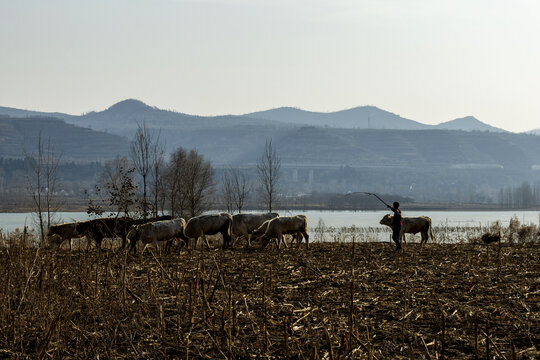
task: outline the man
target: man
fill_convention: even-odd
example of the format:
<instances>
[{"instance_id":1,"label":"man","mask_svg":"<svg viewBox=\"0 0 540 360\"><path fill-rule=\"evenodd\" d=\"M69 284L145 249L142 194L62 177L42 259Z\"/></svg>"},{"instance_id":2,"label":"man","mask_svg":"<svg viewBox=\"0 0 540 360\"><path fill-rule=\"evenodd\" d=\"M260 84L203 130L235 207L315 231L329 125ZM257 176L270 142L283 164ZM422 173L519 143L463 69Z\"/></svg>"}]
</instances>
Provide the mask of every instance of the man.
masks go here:
<instances>
[{"instance_id":1,"label":"man","mask_svg":"<svg viewBox=\"0 0 540 360\"><path fill-rule=\"evenodd\" d=\"M401 250L401 246L400 237L402 225L402 218L401 211L399 208L400 205L399 202L394 202L392 206L387 205L387 206L394 214L392 224L392 238L393 240L396 244L396 250Z\"/></svg>"}]
</instances>

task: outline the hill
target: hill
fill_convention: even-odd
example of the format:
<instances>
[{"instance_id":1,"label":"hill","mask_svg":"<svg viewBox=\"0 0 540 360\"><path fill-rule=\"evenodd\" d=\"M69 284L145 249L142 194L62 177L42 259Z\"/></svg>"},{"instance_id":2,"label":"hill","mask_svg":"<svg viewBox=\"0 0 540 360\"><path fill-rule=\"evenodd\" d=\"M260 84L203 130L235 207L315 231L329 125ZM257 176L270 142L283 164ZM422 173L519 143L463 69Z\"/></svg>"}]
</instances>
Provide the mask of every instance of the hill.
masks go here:
<instances>
[{"instance_id":1,"label":"hill","mask_svg":"<svg viewBox=\"0 0 540 360\"><path fill-rule=\"evenodd\" d=\"M3 115L13 117L42 117L62 119L70 119L78 117L76 116L58 112L45 112L29 110L19 109L8 107L4 107L0 106L0 115Z\"/></svg>"},{"instance_id":2,"label":"hill","mask_svg":"<svg viewBox=\"0 0 540 360\"><path fill-rule=\"evenodd\" d=\"M380 129L412 130L427 129L431 126L408 119L373 106L364 106L335 112L324 113L307 111L296 108L288 107L284 107L246 114L242 116L252 118L279 121L281 122L302 125L325 126L336 128Z\"/></svg>"},{"instance_id":3,"label":"hill","mask_svg":"<svg viewBox=\"0 0 540 360\"><path fill-rule=\"evenodd\" d=\"M57 152L62 153L62 160L91 161L109 159L119 154L127 154L129 147L129 140L120 136L67 124L64 120L46 117L30 116L23 118L14 118L0 114L0 157L13 158L20 158L25 156L25 152L31 154L36 151L38 139L41 133L42 141L51 141Z\"/></svg>"},{"instance_id":4,"label":"hill","mask_svg":"<svg viewBox=\"0 0 540 360\"><path fill-rule=\"evenodd\" d=\"M508 131L495 127L491 126L480 121L471 115L466 117L456 119L433 126L438 129L454 130L473 131L481 131L502 132L506 132Z\"/></svg>"},{"instance_id":5,"label":"hill","mask_svg":"<svg viewBox=\"0 0 540 360\"><path fill-rule=\"evenodd\" d=\"M145 123L150 128L161 129L164 134L171 130L176 131L196 130L212 128L219 128L235 126L248 126L254 123L253 119L246 118L239 116L199 116L159 109L148 105L138 100L128 99L115 104L107 109L102 111L88 113L76 118L69 119L69 122L81 126L90 127L97 130L105 131L121 135L128 135L135 132L139 124ZM267 120L257 120L256 123L260 125L266 125L271 124L278 125L277 121Z\"/></svg>"}]
</instances>

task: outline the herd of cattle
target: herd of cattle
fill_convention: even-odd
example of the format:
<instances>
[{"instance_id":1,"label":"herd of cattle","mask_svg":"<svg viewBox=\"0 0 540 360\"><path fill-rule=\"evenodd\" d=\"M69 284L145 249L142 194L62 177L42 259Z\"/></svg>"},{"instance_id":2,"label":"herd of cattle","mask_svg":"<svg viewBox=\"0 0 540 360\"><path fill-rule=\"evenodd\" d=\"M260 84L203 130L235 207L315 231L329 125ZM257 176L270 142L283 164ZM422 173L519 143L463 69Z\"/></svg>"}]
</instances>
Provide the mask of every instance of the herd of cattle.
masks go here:
<instances>
[{"instance_id":1,"label":"herd of cattle","mask_svg":"<svg viewBox=\"0 0 540 360\"><path fill-rule=\"evenodd\" d=\"M230 247L233 239L244 239L250 247L252 240L260 241L262 248L266 247L271 240L275 240L279 248L282 242L285 246L284 235L292 235L292 242L296 241L299 245L304 238L309 248L309 236L307 230L307 219L306 215L286 216L281 216L277 213L251 214L235 214L222 213L194 217L186 222L183 218L173 219L169 216L147 219L134 219L127 217L109 217L50 226L47 236L50 244L55 244L59 247L67 239L71 247L71 239L85 237L94 241L100 250L103 239L120 237L123 249L129 241L131 251L135 252L137 243L142 243L145 247L150 244L157 248L160 243L166 242L166 249L171 245L174 239L181 239L188 248L190 240L195 240L195 247L201 241L209 247L207 235L221 234L223 239L223 248ZM432 238L431 219L427 217L405 217L403 221L402 234L403 239L405 233L421 233L423 245L428 239L428 231ZM392 215L385 215L379 223L391 227L392 221Z\"/></svg>"},{"instance_id":2,"label":"herd of cattle","mask_svg":"<svg viewBox=\"0 0 540 360\"><path fill-rule=\"evenodd\" d=\"M67 239L71 245L71 239L83 237L95 241L97 248L100 249L103 238L122 238L122 249L129 242L131 251L136 251L136 245L140 242L145 246L151 244L156 247L161 243L165 242L168 249L174 239L181 239L189 248L189 241L194 239L196 247L200 240L209 247L207 235L221 234L223 239L223 248L230 247L233 237L237 239L245 238L250 247L252 238L261 241L262 247L266 247L271 240L276 240L279 247L282 243L287 246L283 235L292 235L299 244L304 238L309 247L309 236L307 230L307 219L306 215L286 216L280 217L278 213L253 214L241 214L233 215L225 213L196 216L186 222L183 218L173 219L169 216L147 219L133 219L126 217L110 217L56 225L52 225L49 229L47 237L50 243L59 246Z\"/></svg>"}]
</instances>

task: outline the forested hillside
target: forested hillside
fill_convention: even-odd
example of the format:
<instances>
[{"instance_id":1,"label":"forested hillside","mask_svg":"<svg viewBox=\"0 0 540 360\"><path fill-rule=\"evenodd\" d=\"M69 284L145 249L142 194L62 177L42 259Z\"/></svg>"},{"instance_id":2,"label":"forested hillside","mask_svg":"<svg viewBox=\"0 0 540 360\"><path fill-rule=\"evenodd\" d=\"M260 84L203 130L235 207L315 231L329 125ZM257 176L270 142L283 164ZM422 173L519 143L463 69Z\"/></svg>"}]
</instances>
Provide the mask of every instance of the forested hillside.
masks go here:
<instances>
[{"instance_id":1,"label":"forested hillside","mask_svg":"<svg viewBox=\"0 0 540 360\"><path fill-rule=\"evenodd\" d=\"M38 139L41 135L42 141L45 145L48 141L55 147L55 151L65 160L86 161L96 161L113 158L117 154L126 154L129 148L129 140L120 136L68 124L63 120L53 118L37 117L14 118L0 115L0 157L8 157L18 158L35 153L37 148Z\"/></svg>"}]
</instances>

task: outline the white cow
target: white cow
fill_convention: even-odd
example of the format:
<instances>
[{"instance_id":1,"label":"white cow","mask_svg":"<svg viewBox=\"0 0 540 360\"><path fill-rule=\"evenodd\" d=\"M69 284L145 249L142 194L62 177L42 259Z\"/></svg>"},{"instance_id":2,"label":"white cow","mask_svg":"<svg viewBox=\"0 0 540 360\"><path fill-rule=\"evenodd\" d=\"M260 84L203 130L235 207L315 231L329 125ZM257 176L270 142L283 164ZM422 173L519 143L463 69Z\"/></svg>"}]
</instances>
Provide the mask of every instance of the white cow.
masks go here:
<instances>
[{"instance_id":1,"label":"white cow","mask_svg":"<svg viewBox=\"0 0 540 360\"><path fill-rule=\"evenodd\" d=\"M196 239L196 245L201 237L209 248L209 245L205 235L213 235L218 233L222 234L224 242L223 247L226 248L230 245L231 239L231 231L233 219L231 214L225 213L218 214L204 215L191 218L187 223L184 230L184 236L188 239Z\"/></svg>"},{"instance_id":2,"label":"white cow","mask_svg":"<svg viewBox=\"0 0 540 360\"><path fill-rule=\"evenodd\" d=\"M405 233L410 233L415 234L419 232L421 233L421 245L427 242L429 237L428 232L433 240L434 240L432 229L431 218L424 216L418 217L403 217L402 222L402 226L400 235L400 239L403 239L405 242ZM388 226L392 228L393 215L387 214L381 219L380 224Z\"/></svg>"},{"instance_id":3,"label":"white cow","mask_svg":"<svg viewBox=\"0 0 540 360\"><path fill-rule=\"evenodd\" d=\"M251 241L252 233L261 226L264 222L272 219L280 215L277 213L259 213L257 214L239 214L233 215L232 232L233 235L238 238L243 237L245 238L249 247L251 247Z\"/></svg>"},{"instance_id":4,"label":"white cow","mask_svg":"<svg viewBox=\"0 0 540 360\"><path fill-rule=\"evenodd\" d=\"M167 241L166 250L169 248L172 242L171 240L175 238L180 238L186 242L186 239L183 234L186 224L185 220L181 218L177 219L151 222L132 226L127 235L127 239L130 241L131 247L130 251L136 251L136 244L139 239L146 246L151 244L158 249L159 242Z\"/></svg>"},{"instance_id":5,"label":"white cow","mask_svg":"<svg viewBox=\"0 0 540 360\"><path fill-rule=\"evenodd\" d=\"M299 244L304 237L306 240L306 247L309 247L309 236L307 232L307 217L304 215L298 215L294 216L277 217L266 222L253 233L262 240L262 248L266 247L271 239L277 239L278 243L278 249L282 241L287 246L283 239L283 235L290 234L288 235L293 235L293 242L295 238Z\"/></svg>"}]
</instances>

